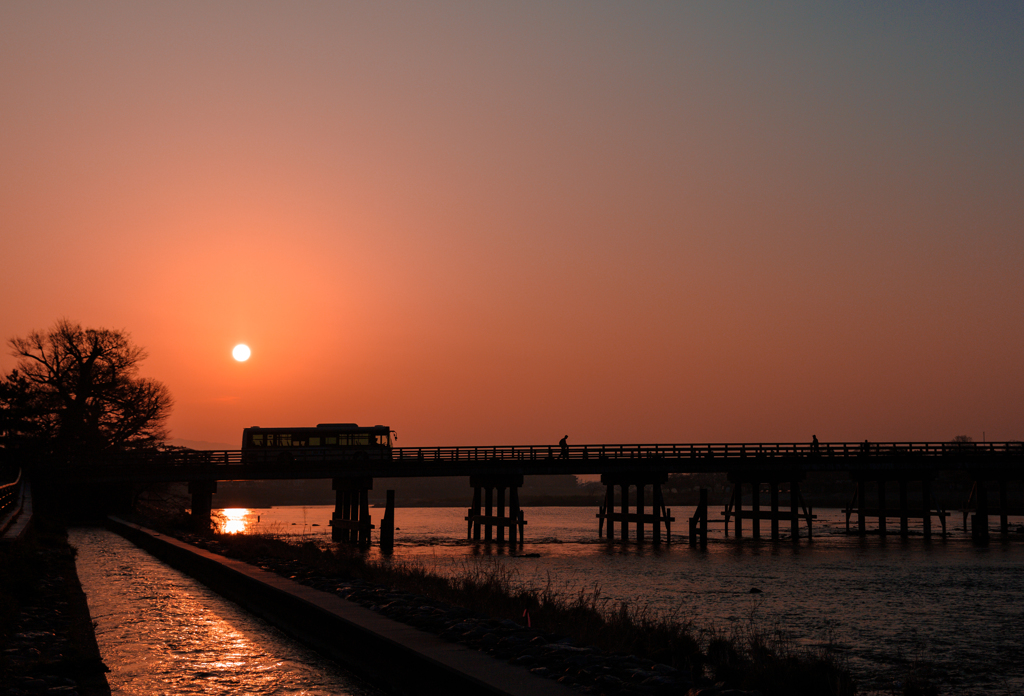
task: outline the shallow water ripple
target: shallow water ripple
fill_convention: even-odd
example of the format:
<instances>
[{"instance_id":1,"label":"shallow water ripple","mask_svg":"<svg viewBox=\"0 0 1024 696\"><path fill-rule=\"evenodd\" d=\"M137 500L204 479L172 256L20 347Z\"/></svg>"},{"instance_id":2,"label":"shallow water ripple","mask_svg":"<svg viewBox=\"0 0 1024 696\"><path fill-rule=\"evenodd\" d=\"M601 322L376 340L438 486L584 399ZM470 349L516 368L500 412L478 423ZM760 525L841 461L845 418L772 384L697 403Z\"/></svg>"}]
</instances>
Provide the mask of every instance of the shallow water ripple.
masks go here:
<instances>
[{"instance_id":1,"label":"shallow water ripple","mask_svg":"<svg viewBox=\"0 0 1024 696\"><path fill-rule=\"evenodd\" d=\"M298 645L273 628L109 531L77 528L70 533L71 543L78 549L77 570L87 596L102 657L109 668L108 680L115 695L191 694L217 696L232 694L325 696L336 695L368 696L376 693L312 651Z\"/></svg>"}]
</instances>

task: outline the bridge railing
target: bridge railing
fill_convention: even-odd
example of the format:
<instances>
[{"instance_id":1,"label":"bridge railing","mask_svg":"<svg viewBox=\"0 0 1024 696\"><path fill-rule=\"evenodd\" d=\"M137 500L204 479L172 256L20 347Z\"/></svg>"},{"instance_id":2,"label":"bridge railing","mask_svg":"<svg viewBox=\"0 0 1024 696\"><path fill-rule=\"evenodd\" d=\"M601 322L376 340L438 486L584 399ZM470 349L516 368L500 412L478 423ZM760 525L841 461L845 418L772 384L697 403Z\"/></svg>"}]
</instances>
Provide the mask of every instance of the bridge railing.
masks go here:
<instances>
[{"instance_id":1,"label":"bridge railing","mask_svg":"<svg viewBox=\"0 0 1024 696\"><path fill-rule=\"evenodd\" d=\"M891 458L903 456L941 457L946 456L1024 455L1024 442L976 443L880 442L843 443L739 443L575 445L562 448L556 446L418 447L394 448L393 459L400 460L486 461L490 460L515 461L607 459L611 460L660 458L667 459L691 459L806 458L826 457L839 458Z\"/></svg>"},{"instance_id":2,"label":"bridge railing","mask_svg":"<svg viewBox=\"0 0 1024 696\"><path fill-rule=\"evenodd\" d=\"M434 461L451 463L500 461L508 463L590 461L638 462L642 460L712 460L755 466L762 461L767 464L774 460L813 469L852 468L897 465L901 458L980 462L991 459L1002 463L1024 461L1024 442L971 443L897 442L801 443L739 443L572 445L563 449L556 445L413 447L394 448L388 461L411 465ZM294 447L252 458L239 450L217 451L178 451L111 459L93 471L99 474L103 468L112 474L136 467L181 468L194 473L198 470L241 466L249 469L293 463L314 464L336 464L347 459L343 452L321 448L304 448ZM381 461L377 456L386 455L386 449L368 461Z\"/></svg>"},{"instance_id":3,"label":"bridge railing","mask_svg":"<svg viewBox=\"0 0 1024 696\"><path fill-rule=\"evenodd\" d=\"M18 499L22 478L22 472L19 468L15 479L11 482L0 485L0 517L6 512L8 508L13 506Z\"/></svg>"}]
</instances>

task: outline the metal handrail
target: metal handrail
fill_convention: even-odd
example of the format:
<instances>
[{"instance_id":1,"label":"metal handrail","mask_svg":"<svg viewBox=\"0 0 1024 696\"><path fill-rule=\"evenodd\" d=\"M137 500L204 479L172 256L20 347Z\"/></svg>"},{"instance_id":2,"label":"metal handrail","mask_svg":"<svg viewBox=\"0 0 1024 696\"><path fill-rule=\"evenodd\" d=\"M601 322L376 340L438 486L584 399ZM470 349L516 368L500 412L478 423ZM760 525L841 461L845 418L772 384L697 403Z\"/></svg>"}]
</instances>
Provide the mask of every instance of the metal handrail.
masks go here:
<instances>
[{"instance_id":1,"label":"metal handrail","mask_svg":"<svg viewBox=\"0 0 1024 696\"><path fill-rule=\"evenodd\" d=\"M17 499L21 484L22 476L22 471L19 467L17 476L14 481L6 484L0 485L0 514L4 513L7 509L13 505Z\"/></svg>"}]
</instances>

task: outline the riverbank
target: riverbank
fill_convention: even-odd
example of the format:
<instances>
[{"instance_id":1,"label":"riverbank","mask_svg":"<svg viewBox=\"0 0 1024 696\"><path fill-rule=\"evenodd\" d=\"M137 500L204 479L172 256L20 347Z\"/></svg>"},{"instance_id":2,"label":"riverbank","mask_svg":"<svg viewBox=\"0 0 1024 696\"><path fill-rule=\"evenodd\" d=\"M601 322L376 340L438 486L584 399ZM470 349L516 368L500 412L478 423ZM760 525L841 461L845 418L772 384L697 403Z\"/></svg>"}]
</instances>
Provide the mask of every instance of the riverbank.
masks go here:
<instances>
[{"instance_id":1,"label":"riverbank","mask_svg":"<svg viewBox=\"0 0 1024 696\"><path fill-rule=\"evenodd\" d=\"M413 564L367 560L359 551L308 542L292 545L274 538L251 535L196 535L166 527L161 530L207 549L359 603L397 621L401 621L572 686L584 693L684 694L691 690L736 689L738 693L787 694L855 693L852 680L835 651L798 649L771 627L750 622L727 634L683 621L666 621L652 616L641 606L607 606L598 592L566 593L553 588L526 588L497 564L476 565L457 577L438 577Z\"/></svg>"},{"instance_id":2,"label":"riverbank","mask_svg":"<svg viewBox=\"0 0 1024 696\"><path fill-rule=\"evenodd\" d=\"M332 661L368 684L384 689L385 693L409 696L425 693L445 693L454 696L572 696L564 687L466 648L389 619L346 599L257 567L192 545L148 528L110 516L107 527L163 563L195 579L251 615L261 619L319 653L318 663ZM208 652L218 646L232 651L231 644L223 644L216 631L210 633L199 649L207 652L207 660L222 664L222 652ZM245 670L234 686L258 679L239 652L238 668ZM193 606L190 614L198 618L205 610ZM204 604L216 605L218 600L208 597ZM200 674L207 674L206 665L200 665ZM168 625L169 633L177 633L177 628ZM154 615L163 614L154 606ZM196 624L195 633L204 630Z\"/></svg>"},{"instance_id":3,"label":"riverbank","mask_svg":"<svg viewBox=\"0 0 1024 696\"><path fill-rule=\"evenodd\" d=\"M7 696L34 696L44 694L59 694L63 696L111 696L105 675L107 669L100 656L86 599L78 580L74 550L68 543L65 526L47 516L37 514L23 539L0 546L0 681Z\"/></svg>"}]
</instances>

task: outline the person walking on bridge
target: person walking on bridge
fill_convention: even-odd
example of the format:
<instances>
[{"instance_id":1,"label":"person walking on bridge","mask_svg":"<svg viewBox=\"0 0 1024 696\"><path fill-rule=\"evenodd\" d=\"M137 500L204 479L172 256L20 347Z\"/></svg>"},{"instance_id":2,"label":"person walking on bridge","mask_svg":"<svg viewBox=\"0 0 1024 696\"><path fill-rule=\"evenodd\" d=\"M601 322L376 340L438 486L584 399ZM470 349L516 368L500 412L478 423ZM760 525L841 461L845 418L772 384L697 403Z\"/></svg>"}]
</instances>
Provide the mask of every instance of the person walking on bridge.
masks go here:
<instances>
[{"instance_id":1,"label":"person walking on bridge","mask_svg":"<svg viewBox=\"0 0 1024 696\"><path fill-rule=\"evenodd\" d=\"M559 442L560 452L560 458L564 459L568 459L569 451L567 441L567 434L561 438Z\"/></svg>"}]
</instances>

